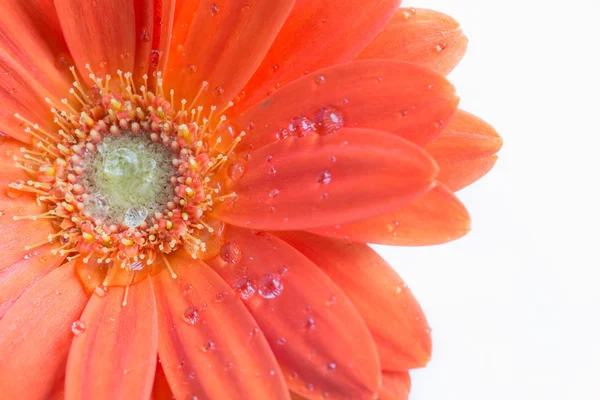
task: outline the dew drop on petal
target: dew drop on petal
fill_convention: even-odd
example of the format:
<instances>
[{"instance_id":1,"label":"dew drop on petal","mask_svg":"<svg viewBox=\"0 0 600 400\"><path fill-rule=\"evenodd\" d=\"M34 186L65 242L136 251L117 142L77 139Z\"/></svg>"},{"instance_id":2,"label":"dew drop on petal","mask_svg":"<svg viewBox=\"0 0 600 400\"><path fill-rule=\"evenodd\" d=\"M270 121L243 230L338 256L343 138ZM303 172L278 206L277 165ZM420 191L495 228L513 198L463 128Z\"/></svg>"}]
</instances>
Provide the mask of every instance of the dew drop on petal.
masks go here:
<instances>
[{"instance_id":1,"label":"dew drop on petal","mask_svg":"<svg viewBox=\"0 0 600 400\"><path fill-rule=\"evenodd\" d=\"M187 308L184 313L183 316L185 322L191 325L193 325L197 323L199 319L199 315L198 311L195 307L191 306L192 307Z\"/></svg>"},{"instance_id":2,"label":"dew drop on petal","mask_svg":"<svg viewBox=\"0 0 600 400\"><path fill-rule=\"evenodd\" d=\"M337 367L336 363L332 362L331 362L327 364L327 369L330 370L335 370Z\"/></svg>"},{"instance_id":3,"label":"dew drop on petal","mask_svg":"<svg viewBox=\"0 0 600 400\"><path fill-rule=\"evenodd\" d=\"M307 118L303 116L299 116L292 119L288 125L288 129L289 133L297 137L302 137L314 132L315 132L315 127L313 122Z\"/></svg>"},{"instance_id":4,"label":"dew drop on petal","mask_svg":"<svg viewBox=\"0 0 600 400\"><path fill-rule=\"evenodd\" d=\"M124 222L128 227L133 228L140 226L144 222L148 216L149 211L146 207L140 206L135 206L128 209L125 214Z\"/></svg>"},{"instance_id":5,"label":"dew drop on petal","mask_svg":"<svg viewBox=\"0 0 600 400\"><path fill-rule=\"evenodd\" d=\"M271 299L275 298L280 295L283 291L284 287L281 278L278 274L268 273L263 275L259 278L257 283L259 295L267 299Z\"/></svg>"},{"instance_id":6,"label":"dew drop on petal","mask_svg":"<svg viewBox=\"0 0 600 400\"><path fill-rule=\"evenodd\" d=\"M86 330L86 323L80 320L76 320L78 321L73 322L71 326L71 330L72 332L75 336L79 336L83 334Z\"/></svg>"},{"instance_id":7,"label":"dew drop on petal","mask_svg":"<svg viewBox=\"0 0 600 400\"><path fill-rule=\"evenodd\" d=\"M341 112L337 109L333 107L326 107L320 109L314 114L313 119L315 130L321 135L327 135L332 134L336 132L344 126L344 118Z\"/></svg>"},{"instance_id":8,"label":"dew drop on petal","mask_svg":"<svg viewBox=\"0 0 600 400\"><path fill-rule=\"evenodd\" d=\"M309 316L305 322L304 327L307 329L314 329L315 325L315 321L313 316Z\"/></svg>"},{"instance_id":9,"label":"dew drop on petal","mask_svg":"<svg viewBox=\"0 0 600 400\"><path fill-rule=\"evenodd\" d=\"M447 47L446 43L442 42L443 43L440 43L435 46L435 50L438 52L444 51L443 50Z\"/></svg>"},{"instance_id":10,"label":"dew drop on petal","mask_svg":"<svg viewBox=\"0 0 600 400\"><path fill-rule=\"evenodd\" d=\"M236 181L242 178L245 172L245 166L239 163L232 163L228 168L227 172L229 177L231 180Z\"/></svg>"},{"instance_id":11,"label":"dew drop on petal","mask_svg":"<svg viewBox=\"0 0 600 400\"><path fill-rule=\"evenodd\" d=\"M280 193L278 189L274 189L269 192L269 197L273 199L277 197L279 194Z\"/></svg>"},{"instance_id":12,"label":"dew drop on petal","mask_svg":"<svg viewBox=\"0 0 600 400\"><path fill-rule=\"evenodd\" d=\"M246 277L240 277L233 283L232 288L241 296L242 300L246 301L253 297L256 292L256 285L253 280Z\"/></svg>"},{"instance_id":13,"label":"dew drop on petal","mask_svg":"<svg viewBox=\"0 0 600 400\"><path fill-rule=\"evenodd\" d=\"M210 5L209 6L209 13L211 16L215 16L219 14L220 10L220 7L216 4L212 4Z\"/></svg>"},{"instance_id":14,"label":"dew drop on petal","mask_svg":"<svg viewBox=\"0 0 600 400\"><path fill-rule=\"evenodd\" d=\"M215 297L215 301L220 303L221 302L224 300L227 294L227 292L222 292L224 293L218 293Z\"/></svg>"},{"instance_id":15,"label":"dew drop on petal","mask_svg":"<svg viewBox=\"0 0 600 400\"><path fill-rule=\"evenodd\" d=\"M331 172L327 169L325 169L318 173L317 178L317 182L321 184L329 184L331 181L332 177Z\"/></svg>"},{"instance_id":16,"label":"dew drop on petal","mask_svg":"<svg viewBox=\"0 0 600 400\"><path fill-rule=\"evenodd\" d=\"M235 264L241 261L243 257L243 254L240 246L234 242L228 242L221 247L220 254L221 258L227 263Z\"/></svg>"},{"instance_id":17,"label":"dew drop on petal","mask_svg":"<svg viewBox=\"0 0 600 400\"><path fill-rule=\"evenodd\" d=\"M325 84L326 83L326 79L325 76L321 75L317 75L315 78L315 83L317 83L319 85Z\"/></svg>"},{"instance_id":18,"label":"dew drop on petal","mask_svg":"<svg viewBox=\"0 0 600 400\"><path fill-rule=\"evenodd\" d=\"M204 346L203 346L202 350L205 352L207 352L215 350L215 344L212 340L208 340Z\"/></svg>"}]
</instances>

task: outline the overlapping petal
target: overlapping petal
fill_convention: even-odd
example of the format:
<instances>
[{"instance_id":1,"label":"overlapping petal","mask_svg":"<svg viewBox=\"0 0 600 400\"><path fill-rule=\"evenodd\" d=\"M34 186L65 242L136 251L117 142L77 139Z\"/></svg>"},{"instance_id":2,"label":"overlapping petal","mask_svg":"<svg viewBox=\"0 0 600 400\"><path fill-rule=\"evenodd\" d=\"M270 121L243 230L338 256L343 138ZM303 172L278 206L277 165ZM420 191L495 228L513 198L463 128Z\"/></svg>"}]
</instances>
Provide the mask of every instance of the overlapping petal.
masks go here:
<instances>
[{"instance_id":1,"label":"overlapping petal","mask_svg":"<svg viewBox=\"0 0 600 400\"><path fill-rule=\"evenodd\" d=\"M159 355L164 372L175 396L182 399L194 398L218 399L235 398L241 393L251 399L284 399L288 397L287 390L277 363L264 337L248 311L223 280L206 264L192 259L188 254L181 252L170 258L170 264L181 278L173 279L167 270L154 277L159 315Z\"/></svg>"},{"instance_id":2,"label":"overlapping petal","mask_svg":"<svg viewBox=\"0 0 600 400\"><path fill-rule=\"evenodd\" d=\"M441 132L456 110L458 99L453 86L440 74L419 66L397 61L381 60L368 60L333 66L316 72L295 81L245 112L236 120L241 129L248 130L248 135L240 145L239 152L252 148L257 149L276 140L281 134L299 132L303 133L315 129L325 133L331 133L342 126L378 129L390 132L419 144L425 144ZM330 115L335 112L335 119Z\"/></svg>"},{"instance_id":3,"label":"overlapping petal","mask_svg":"<svg viewBox=\"0 0 600 400\"><path fill-rule=\"evenodd\" d=\"M276 234L314 262L331 279L341 288L361 314L375 340L383 369L388 370L399 371L426 366L431 354L431 342L430 329L422 310L411 291L390 265L366 245L336 240L300 232L280 232Z\"/></svg>"},{"instance_id":4,"label":"overlapping petal","mask_svg":"<svg viewBox=\"0 0 600 400\"><path fill-rule=\"evenodd\" d=\"M382 385L379 394L378 400L408 400L411 386L411 380L408 372L392 372L384 371L383 374Z\"/></svg>"},{"instance_id":5,"label":"overlapping petal","mask_svg":"<svg viewBox=\"0 0 600 400\"><path fill-rule=\"evenodd\" d=\"M246 86L235 109L241 111L257 103L275 90L307 74L332 65L350 61L376 36L398 8L400 0L382 0L368 3L368 7L364 7L364 0L298 0L289 17L260 66Z\"/></svg>"},{"instance_id":6,"label":"overlapping petal","mask_svg":"<svg viewBox=\"0 0 600 400\"><path fill-rule=\"evenodd\" d=\"M283 241L267 233L255 234L248 230L230 227L228 238L234 246L238 246L244 256L236 264L226 263L218 257L209 263L222 275L231 286L239 290L239 294L263 331L285 374L289 389L315 400L324 396L333 399L351 398L360 399L371 399L378 390L381 378L379 360L371 337L364 322L344 292L310 261Z\"/></svg>"},{"instance_id":7,"label":"overlapping petal","mask_svg":"<svg viewBox=\"0 0 600 400\"><path fill-rule=\"evenodd\" d=\"M237 95L258 67L289 14L293 5L294 0L254 0L243 2L236 0L224 0L217 3L203 2L190 2L190 6L182 5L186 13L179 12L173 32L166 76L167 86L174 88L177 95L192 101L196 96L203 81L207 81L209 85L202 100L205 104L220 107L226 104Z\"/></svg>"},{"instance_id":8,"label":"overlapping petal","mask_svg":"<svg viewBox=\"0 0 600 400\"><path fill-rule=\"evenodd\" d=\"M283 230L304 229L354 221L392 211L415 200L431 188L437 169L436 165L421 148L404 139L384 132L354 128L347 128L329 136L311 135L300 138L291 137L265 146L251 154L250 160L245 163L245 176L230 185L229 190L236 193L237 199L231 204L225 202L213 212L217 218L234 225L256 229Z\"/></svg>"},{"instance_id":9,"label":"overlapping petal","mask_svg":"<svg viewBox=\"0 0 600 400\"><path fill-rule=\"evenodd\" d=\"M80 320L85 326L84 331L74 338L70 350L67 364L66 383L66 400L74 399L149 398L152 389L157 355L157 313L152 285L149 279L146 279L128 288L127 298L123 287L111 287L103 297L93 295L84 310ZM125 297L128 302L123 306Z\"/></svg>"},{"instance_id":10,"label":"overlapping petal","mask_svg":"<svg viewBox=\"0 0 600 400\"><path fill-rule=\"evenodd\" d=\"M452 18L442 13L432 10L413 8L400 8L378 36L359 54L358 59L395 59L409 62L433 69L445 74L450 73L460 61L465 54L468 41L457 22Z\"/></svg>"},{"instance_id":11,"label":"overlapping petal","mask_svg":"<svg viewBox=\"0 0 600 400\"><path fill-rule=\"evenodd\" d=\"M477 180L489 172L498 158L493 155L499 151L503 143L502 139L493 127L480 118L460 109L454 116L442 134L426 145L425 149L433 156L440 167L440 174L437 179L453 191L461 189Z\"/></svg>"},{"instance_id":12,"label":"overlapping petal","mask_svg":"<svg viewBox=\"0 0 600 400\"><path fill-rule=\"evenodd\" d=\"M0 391L3 397L9 399L45 399L54 391L54 387L61 382L64 375L64 368L73 334L69 328L79 317L87 302L88 298L74 272L73 263L67 263L49 274L30 288L10 309L0 321L0 356L3 360L0 364Z\"/></svg>"},{"instance_id":13,"label":"overlapping petal","mask_svg":"<svg viewBox=\"0 0 600 400\"><path fill-rule=\"evenodd\" d=\"M80 72L82 76L87 77L89 73L85 64L89 64L97 75L102 77L107 74L114 74L118 69L127 72L134 72L134 65L136 57L136 19L134 1L108 0L85 2L78 0L55 0L54 2L63 33L76 67Z\"/></svg>"},{"instance_id":14,"label":"overlapping petal","mask_svg":"<svg viewBox=\"0 0 600 400\"><path fill-rule=\"evenodd\" d=\"M460 238L470 231L471 220L467 210L458 198L448 189L439 183L423 196L412 203L389 213L347 224L339 224L327 227L313 228L309 231L318 234L356 242L390 245L415 246L436 245Z\"/></svg>"}]
</instances>

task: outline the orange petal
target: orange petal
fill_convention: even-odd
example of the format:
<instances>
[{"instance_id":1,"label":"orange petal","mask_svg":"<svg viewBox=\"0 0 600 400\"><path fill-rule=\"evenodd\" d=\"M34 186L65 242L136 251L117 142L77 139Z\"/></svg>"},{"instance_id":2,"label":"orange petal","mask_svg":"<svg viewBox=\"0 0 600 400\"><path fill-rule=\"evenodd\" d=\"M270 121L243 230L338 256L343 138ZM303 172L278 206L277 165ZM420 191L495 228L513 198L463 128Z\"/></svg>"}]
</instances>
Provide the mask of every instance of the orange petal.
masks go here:
<instances>
[{"instance_id":1,"label":"orange petal","mask_svg":"<svg viewBox=\"0 0 600 400\"><path fill-rule=\"evenodd\" d=\"M438 179L452 190L456 191L474 182L490 171L498 157L492 156L499 151L503 143L502 139L491 125L473 115L459 109L442 134L426 145L425 149L437 160L441 170Z\"/></svg>"},{"instance_id":2,"label":"orange petal","mask_svg":"<svg viewBox=\"0 0 600 400\"><path fill-rule=\"evenodd\" d=\"M172 34L176 4L181 3L174 0L153 0L154 4L153 24L152 49L148 60L148 75L151 76L158 71L165 71L166 65L169 55L169 50ZM141 65L136 59L136 65ZM151 87L152 91L156 89ZM145 60L139 60L143 62ZM189 1L184 3L189 3Z\"/></svg>"},{"instance_id":3,"label":"orange petal","mask_svg":"<svg viewBox=\"0 0 600 400\"><path fill-rule=\"evenodd\" d=\"M409 372L392 372L384 371L383 374L382 385L379 394L378 400L408 400L411 384Z\"/></svg>"},{"instance_id":4,"label":"orange petal","mask_svg":"<svg viewBox=\"0 0 600 400\"><path fill-rule=\"evenodd\" d=\"M200 261L193 260L183 251L169 258L169 262L180 278L174 280L166 269L151 279L155 282L159 320L159 354L165 374L175 396L179 399L197 398L218 399L246 398L253 399L288 399L286 386L276 361L266 340L248 311L234 295L229 287L210 267Z\"/></svg>"},{"instance_id":5,"label":"orange petal","mask_svg":"<svg viewBox=\"0 0 600 400\"><path fill-rule=\"evenodd\" d=\"M357 242L389 245L420 246L440 244L460 238L469 232L471 223L470 217L465 207L455 195L441 184L437 185L423 196L412 203L393 212L348 224L309 229L314 233Z\"/></svg>"},{"instance_id":6,"label":"orange petal","mask_svg":"<svg viewBox=\"0 0 600 400\"><path fill-rule=\"evenodd\" d=\"M55 5L63 32L75 64L82 76L86 77L90 74L85 67L88 63L97 75L103 77L107 74L115 75L116 71L120 69L125 72L134 72L134 63L136 55L136 19L134 1L110 0L95 1L90 3L77 0L54 0Z\"/></svg>"},{"instance_id":7,"label":"orange petal","mask_svg":"<svg viewBox=\"0 0 600 400\"><path fill-rule=\"evenodd\" d=\"M330 67L299 79L242 114L236 122L249 133L239 146L238 153L250 148L257 149L276 140L283 135L301 131L301 121L307 126L325 134L333 132L341 126L369 128L387 131L419 144L426 143L439 134L455 112L458 102L454 88L442 75L419 66L396 61L382 60L368 60ZM332 119L331 111L338 117Z\"/></svg>"},{"instance_id":8,"label":"orange petal","mask_svg":"<svg viewBox=\"0 0 600 400\"><path fill-rule=\"evenodd\" d=\"M226 264L221 257L210 262L217 272L223 276L232 287L239 289L238 295L242 298L267 338L286 376L289 389L311 399L332 398L372 399L380 384L380 365L373 341L363 320L347 297L324 273L292 247L268 233L255 234L248 230L231 227L228 232L229 246L239 246L243 258L236 264Z\"/></svg>"},{"instance_id":9,"label":"orange petal","mask_svg":"<svg viewBox=\"0 0 600 400\"><path fill-rule=\"evenodd\" d=\"M428 155L419 147L399 137L380 131L348 128L328 136L311 135L300 138L291 137L268 145L250 154L251 158L245 165L245 175L230 186L229 190L237 194L237 199L231 203L223 203L214 211L217 218L234 225L255 229L281 230L310 228L348 222L392 211L413 201L424 194L431 187L437 168Z\"/></svg>"},{"instance_id":10,"label":"orange petal","mask_svg":"<svg viewBox=\"0 0 600 400\"><path fill-rule=\"evenodd\" d=\"M31 10L27 5L16 6L12 4L0 6L3 14L0 23L0 105L0 132L26 142L30 141L30 135L24 132L22 122L13 116L18 112L23 118L38 124L43 129L48 129L52 127L52 116L50 112L50 107L43 99L48 97L56 101L62 97L68 96L69 80L56 68L60 63L60 57L46 40L52 40L51 36L42 37L36 26L38 23L41 27L45 22L37 19L33 20L29 14ZM44 12L42 8L36 12Z\"/></svg>"},{"instance_id":11,"label":"orange petal","mask_svg":"<svg viewBox=\"0 0 600 400\"><path fill-rule=\"evenodd\" d=\"M289 17L257 71L244 89L246 96L241 98L237 110L244 110L260 101L277 88L282 87L306 74L332 65L350 61L376 36L397 9L400 2L399 0L382 0L365 5L362 0L305 0L297 1Z\"/></svg>"},{"instance_id":12,"label":"orange petal","mask_svg":"<svg viewBox=\"0 0 600 400\"><path fill-rule=\"evenodd\" d=\"M409 288L393 269L373 250L366 245L341 241L300 232L281 232L276 234L293 246L317 265L342 289L363 317L376 343L383 369L398 371L425 366L429 360L431 353L431 339L429 326L422 310Z\"/></svg>"},{"instance_id":13,"label":"orange petal","mask_svg":"<svg viewBox=\"0 0 600 400\"><path fill-rule=\"evenodd\" d=\"M126 399L149 398L152 390L157 353L157 314L152 285L148 278L129 288L126 307L122 305L125 288L112 286L103 297L92 296L80 319L86 326L84 333L74 337L67 363L66 386L66 399L98 399L121 398Z\"/></svg>"},{"instance_id":14,"label":"orange petal","mask_svg":"<svg viewBox=\"0 0 600 400\"><path fill-rule=\"evenodd\" d=\"M444 14L433 10L409 8L399 8L384 29L367 48L362 51L357 59L393 59L405 61L421 65L438 71L444 74L450 73L462 59L466 51L468 40L463 34L459 24L452 18Z\"/></svg>"},{"instance_id":15,"label":"orange petal","mask_svg":"<svg viewBox=\"0 0 600 400\"><path fill-rule=\"evenodd\" d=\"M70 344L73 336L70 327L72 323L78 319L88 300L87 296L74 272L73 263L69 263L57 269L35 284L16 302L0 321L0 356L2 360L0 364L0 391L5 399L38 399L47 398L58 380L62 381Z\"/></svg>"},{"instance_id":16,"label":"orange petal","mask_svg":"<svg viewBox=\"0 0 600 400\"><path fill-rule=\"evenodd\" d=\"M178 20L174 28L169 60L165 78L167 87L173 87L178 95L190 100L194 99L203 81L209 82L208 91L203 99L204 105L215 105L219 107L225 105L237 95L258 67L289 14L294 0L255 0L244 5L238 0L222 0L217 3L201 2L187 24L183 24Z\"/></svg>"}]
</instances>

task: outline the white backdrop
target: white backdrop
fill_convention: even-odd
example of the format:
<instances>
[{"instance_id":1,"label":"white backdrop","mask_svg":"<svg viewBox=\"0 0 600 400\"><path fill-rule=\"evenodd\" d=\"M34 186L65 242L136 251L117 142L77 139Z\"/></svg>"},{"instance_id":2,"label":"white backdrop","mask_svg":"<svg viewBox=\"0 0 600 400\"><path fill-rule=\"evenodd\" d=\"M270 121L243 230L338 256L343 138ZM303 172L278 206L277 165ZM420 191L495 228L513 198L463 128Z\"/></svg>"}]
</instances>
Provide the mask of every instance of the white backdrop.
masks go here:
<instances>
[{"instance_id":1,"label":"white backdrop","mask_svg":"<svg viewBox=\"0 0 600 400\"><path fill-rule=\"evenodd\" d=\"M600 400L600 214L598 151L600 128L600 2L589 0L562 1L523 0L515 2L483 0L405 0L402 5L442 10L459 21L470 40L466 58L450 76L461 97L461 107L492 123L506 142L495 169L481 181L458 193L471 212L474 230L464 239L447 245L424 248L376 248L402 274L419 299L433 328L434 352L430 366L413 374L412 400L538 400Z\"/></svg>"}]
</instances>

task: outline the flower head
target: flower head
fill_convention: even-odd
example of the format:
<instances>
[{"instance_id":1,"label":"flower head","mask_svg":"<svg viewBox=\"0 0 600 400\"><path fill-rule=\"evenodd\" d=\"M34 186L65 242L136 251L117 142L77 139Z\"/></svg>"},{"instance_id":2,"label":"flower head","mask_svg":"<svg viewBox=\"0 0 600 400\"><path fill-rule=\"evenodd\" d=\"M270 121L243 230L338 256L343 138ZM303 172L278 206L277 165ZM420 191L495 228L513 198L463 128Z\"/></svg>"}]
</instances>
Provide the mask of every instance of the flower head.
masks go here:
<instances>
[{"instance_id":1,"label":"flower head","mask_svg":"<svg viewBox=\"0 0 600 400\"><path fill-rule=\"evenodd\" d=\"M468 214L453 192L477 180L492 168L502 140L488 124L459 109L454 87L444 78L463 56L467 41L453 19L434 11L399 8L397 0L373 2L266 0L204 2L192 1L27 1L1 0L5 15L0 23L0 131L0 233L0 358L0 391L9 398L199 398L288 398L291 392L307 398L404 398L411 387L407 370L424 366L431 354L430 327L407 285L366 243L397 245L438 244L464 236L471 226Z\"/></svg>"}]
</instances>

